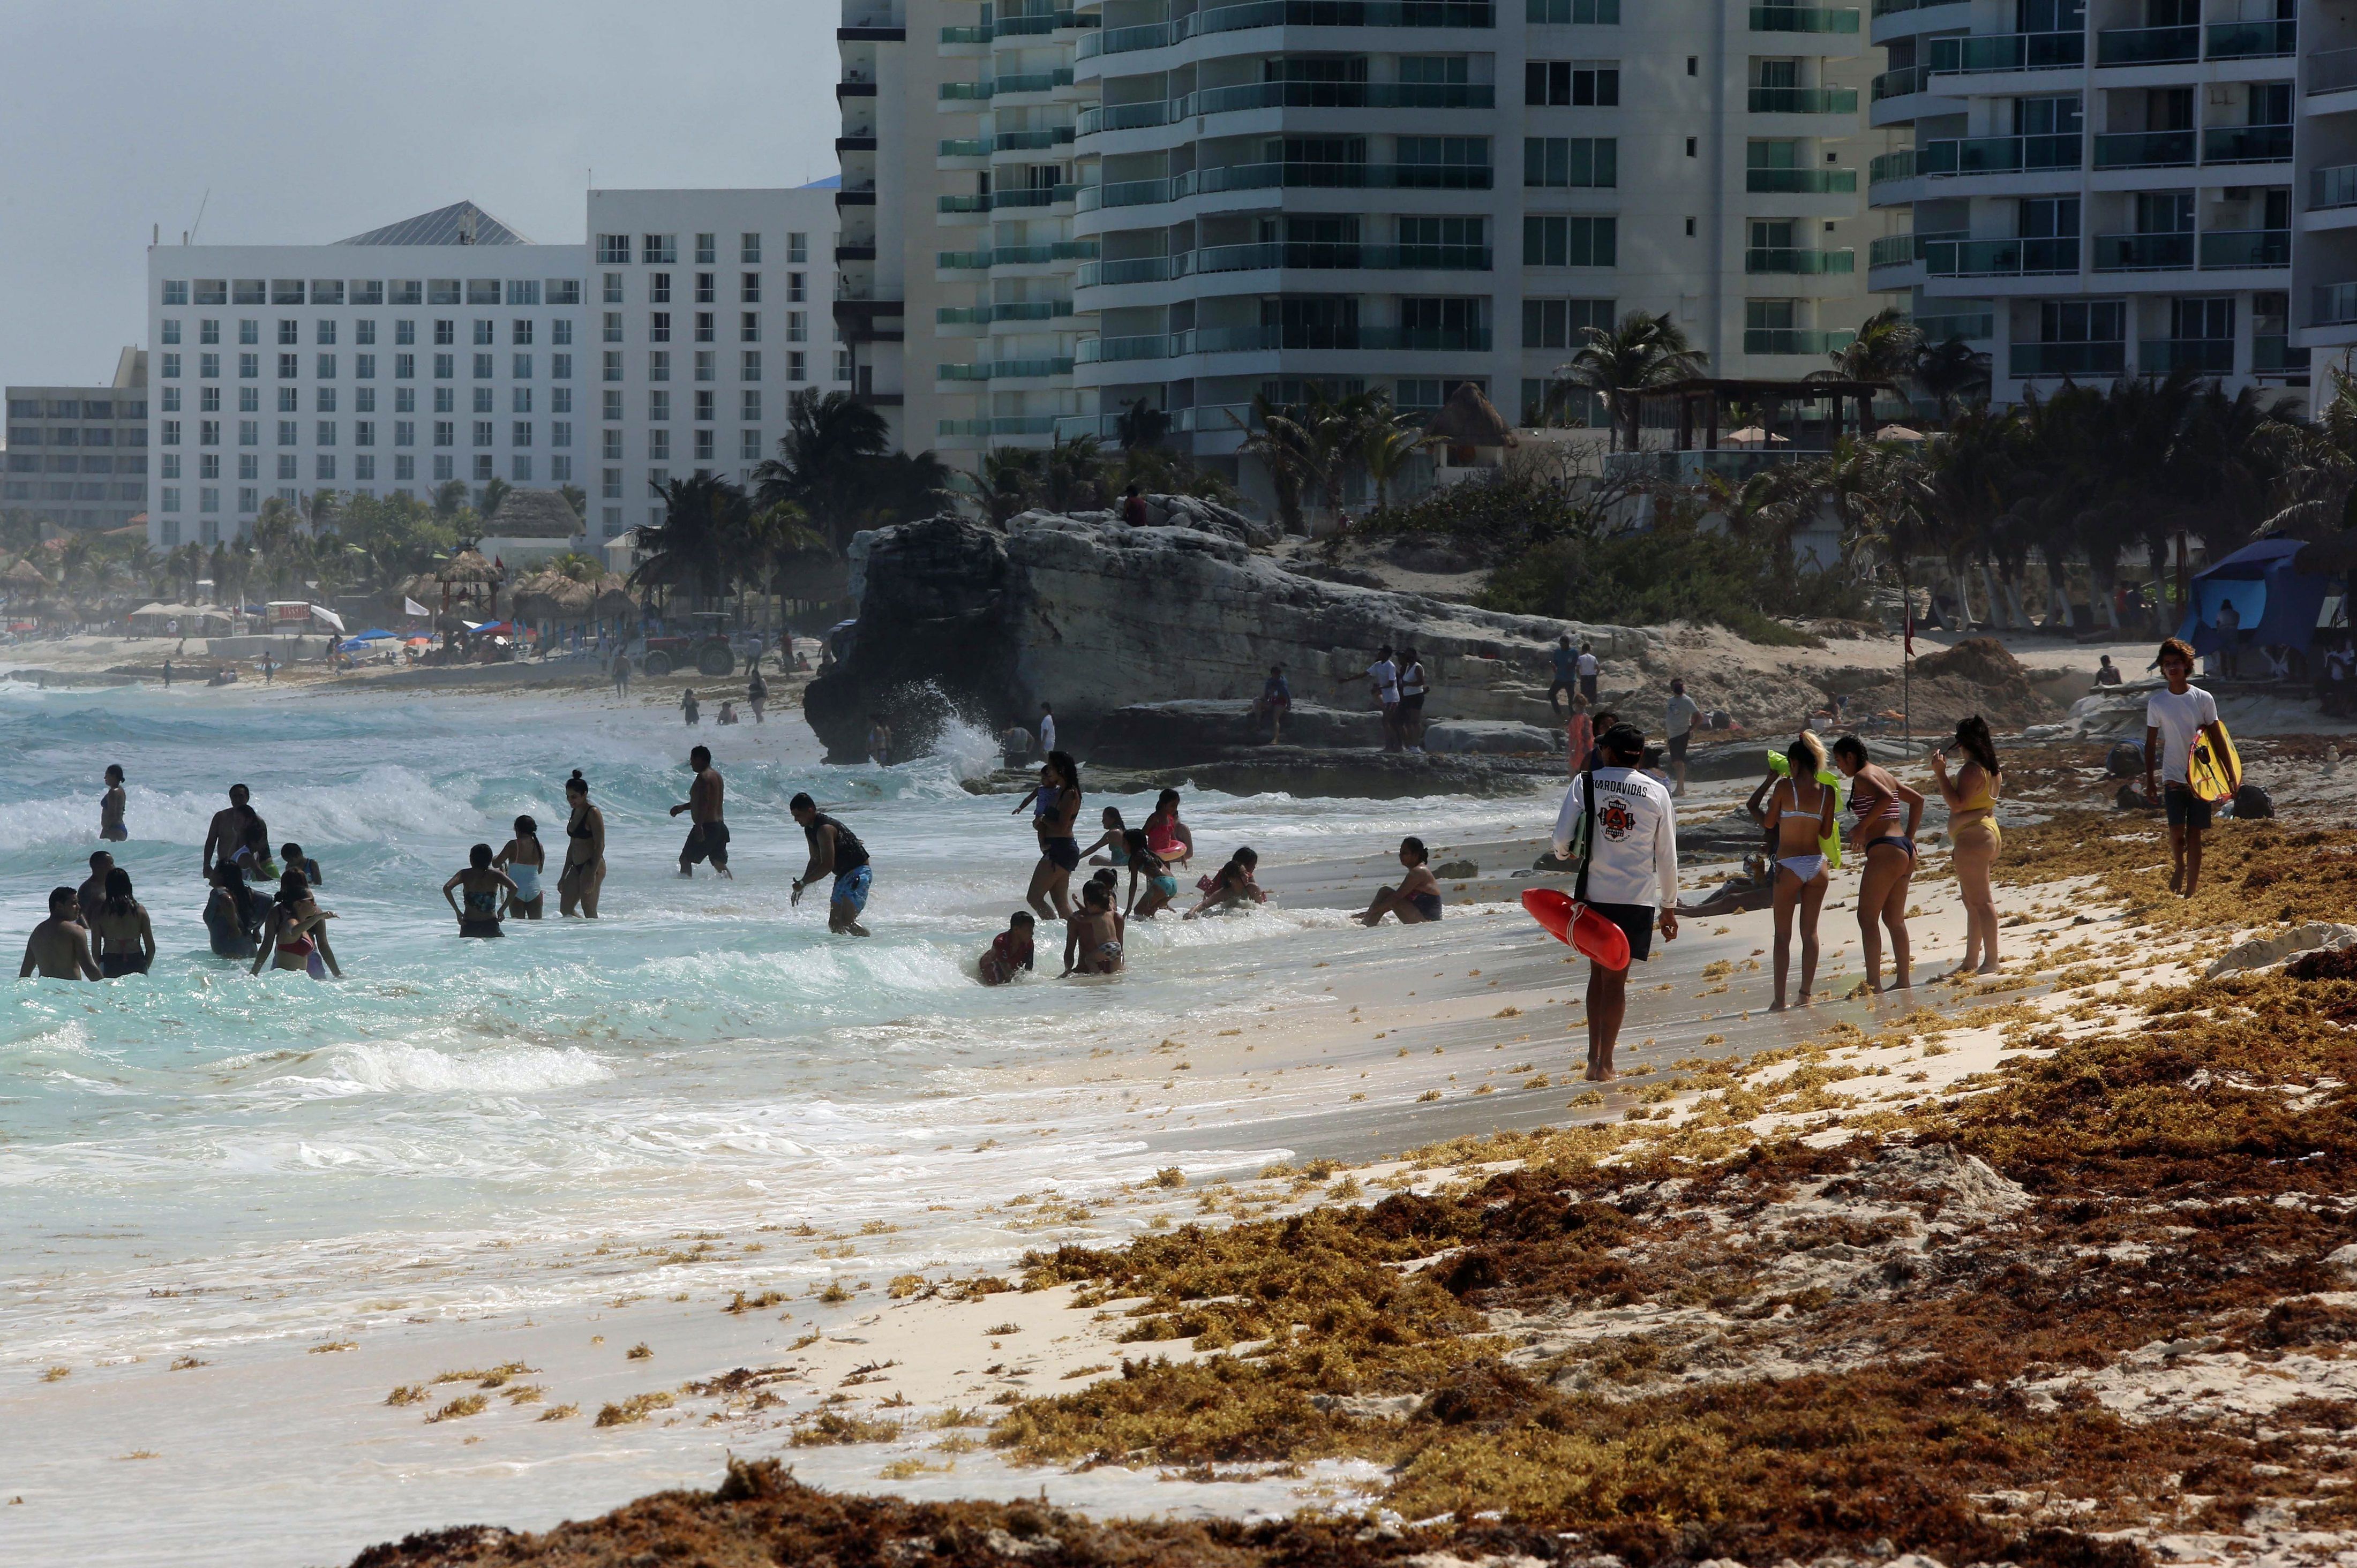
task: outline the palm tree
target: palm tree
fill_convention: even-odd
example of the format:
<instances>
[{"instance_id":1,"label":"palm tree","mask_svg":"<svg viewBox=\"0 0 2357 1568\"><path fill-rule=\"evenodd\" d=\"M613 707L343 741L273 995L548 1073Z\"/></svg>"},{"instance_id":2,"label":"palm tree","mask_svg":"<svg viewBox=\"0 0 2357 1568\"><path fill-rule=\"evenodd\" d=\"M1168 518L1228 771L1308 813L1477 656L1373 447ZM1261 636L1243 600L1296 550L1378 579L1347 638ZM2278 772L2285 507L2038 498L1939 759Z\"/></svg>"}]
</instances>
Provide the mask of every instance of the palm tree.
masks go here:
<instances>
[{"instance_id":1,"label":"palm tree","mask_svg":"<svg viewBox=\"0 0 2357 1568\"><path fill-rule=\"evenodd\" d=\"M1614 328L1587 328L1587 341L1566 368L1566 374L1548 391L1549 404L1557 405L1573 391L1594 392L1602 398L1612 419L1612 444L1617 451L1623 433L1631 450L1638 446L1638 392L1699 376L1706 366L1707 355L1694 349L1668 313L1649 314L1641 310L1627 313Z\"/></svg>"},{"instance_id":2,"label":"palm tree","mask_svg":"<svg viewBox=\"0 0 2357 1568\"><path fill-rule=\"evenodd\" d=\"M1116 441L1125 451L1158 446L1173 425L1171 416L1162 409L1153 406L1144 396L1125 406L1116 422Z\"/></svg>"},{"instance_id":3,"label":"palm tree","mask_svg":"<svg viewBox=\"0 0 2357 1568\"><path fill-rule=\"evenodd\" d=\"M788 430L778 445L778 456L762 463L754 472L755 499L765 508L788 500L803 508L813 521L837 546L846 542L863 499L864 479L890 450L888 428L883 416L850 393L806 388L788 400Z\"/></svg>"},{"instance_id":4,"label":"palm tree","mask_svg":"<svg viewBox=\"0 0 2357 1568\"><path fill-rule=\"evenodd\" d=\"M433 509L438 517L447 520L453 519L466 503L468 496L468 488L466 480L454 478L435 487L431 493Z\"/></svg>"},{"instance_id":5,"label":"palm tree","mask_svg":"<svg viewBox=\"0 0 2357 1568\"><path fill-rule=\"evenodd\" d=\"M1936 346L1920 341L1906 377L1919 392L1935 400L1943 423L1953 419L1956 400L1977 392L1986 395L1990 383L1990 356L1973 349L1963 338L1953 336Z\"/></svg>"},{"instance_id":6,"label":"palm tree","mask_svg":"<svg viewBox=\"0 0 2357 1568\"><path fill-rule=\"evenodd\" d=\"M2263 532L2314 541L2357 525L2357 381L2336 366L2330 369L2331 392L2309 424L2269 433L2281 467L2275 510L2263 523Z\"/></svg>"},{"instance_id":7,"label":"palm tree","mask_svg":"<svg viewBox=\"0 0 2357 1568\"><path fill-rule=\"evenodd\" d=\"M1429 439L1412 424L1394 423L1370 427L1365 433L1357 457L1374 485L1376 510L1383 510L1390 505L1391 488L1408 467L1409 462L1426 446Z\"/></svg>"},{"instance_id":8,"label":"palm tree","mask_svg":"<svg viewBox=\"0 0 2357 1568\"><path fill-rule=\"evenodd\" d=\"M487 522L492 519L512 490L512 486L504 478L494 477L485 485L481 500L477 510L480 520Z\"/></svg>"},{"instance_id":9,"label":"palm tree","mask_svg":"<svg viewBox=\"0 0 2357 1568\"><path fill-rule=\"evenodd\" d=\"M576 517L586 519L587 515L586 504L587 497L586 489L576 485L565 484L558 487L558 491Z\"/></svg>"},{"instance_id":10,"label":"palm tree","mask_svg":"<svg viewBox=\"0 0 2357 1568\"><path fill-rule=\"evenodd\" d=\"M1879 310L1860 325L1851 343L1829 353L1836 375L1843 380L1896 387L1908 377L1922 347L1922 336L1904 310L1894 306Z\"/></svg>"},{"instance_id":11,"label":"palm tree","mask_svg":"<svg viewBox=\"0 0 2357 1568\"><path fill-rule=\"evenodd\" d=\"M1306 533L1302 510L1302 491L1310 476L1314 443L1297 407L1279 408L1263 393L1256 393L1252 402L1250 424L1241 450L1257 458L1269 477L1280 526L1286 533Z\"/></svg>"},{"instance_id":12,"label":"palm tree","mask_svg":"<svg viewBox=\"0 0 2357 1568\"><path fill-rule=\"evenodd\" d=\"M684 588L698 606L723 595L732 576L732 552L742 550L748 530L750 504L743 489L717 476L696 476L651 487L666 506L662 522L640 529L637 541L648 556L630 576L631 587Z\"/></svg>"},{"instance_id":13,"label":"palm tree","mask_svg":"<svg viewBox=\"0 0 2357 1568\"><path fill-rule=\"evenodd\" d=\"M991 447L983 454L976 487L984 511L992 522L1001 524L1035 506L1041 489L1041 454L1035 449L1019 447Z\"/></svg>"}]
</instances>

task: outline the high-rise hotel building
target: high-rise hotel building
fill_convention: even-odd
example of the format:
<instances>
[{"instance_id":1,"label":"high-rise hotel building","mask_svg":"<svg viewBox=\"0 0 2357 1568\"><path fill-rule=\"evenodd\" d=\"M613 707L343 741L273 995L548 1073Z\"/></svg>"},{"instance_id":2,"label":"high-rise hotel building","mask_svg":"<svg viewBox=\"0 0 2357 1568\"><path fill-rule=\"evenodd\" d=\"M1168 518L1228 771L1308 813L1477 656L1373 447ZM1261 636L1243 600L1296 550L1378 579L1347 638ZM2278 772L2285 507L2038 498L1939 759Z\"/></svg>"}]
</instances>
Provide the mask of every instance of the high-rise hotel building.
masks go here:
<instances>
[{"instance_id":1,"label":"high-rise hotel building","mask_svg":"<svg viewBox=\"0 0 2357 1568\"><path fill-rule=\"evenodd\" d=\"M1110 430L1121 408L1141 399L1169 413L1179 439L1215 461L1237 451L1251 399L1378 389L1404 410L1435 410L1458 381L1475 381L1510 415L1535 412L1542 390L1594 326L1637 308L1672 313L1722 376L1792 377L1822 367L1869 309L1857 237L1863 231L1865 34L1858 8L1673 0L1084 0L1065 9L1050 0L843 0L843 297L859 390L895 413L901 441L970 465L983 447Z\"/></svg>"}]
</instances>

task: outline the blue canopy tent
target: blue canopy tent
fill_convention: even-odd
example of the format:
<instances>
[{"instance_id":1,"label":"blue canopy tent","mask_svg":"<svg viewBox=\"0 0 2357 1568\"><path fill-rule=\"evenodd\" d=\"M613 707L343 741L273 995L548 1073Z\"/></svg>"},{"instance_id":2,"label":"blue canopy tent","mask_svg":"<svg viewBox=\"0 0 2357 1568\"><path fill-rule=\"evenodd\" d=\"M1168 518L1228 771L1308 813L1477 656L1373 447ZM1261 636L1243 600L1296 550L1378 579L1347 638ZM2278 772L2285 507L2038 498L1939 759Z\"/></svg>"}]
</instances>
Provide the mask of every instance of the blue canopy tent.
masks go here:
<instances>
[{"instance_id":1,"label":"blue canopy tent","mask_svg":"<svg viewBox=\"0 0 2357 1568\"><path fill-rule=\"evenodd\" d=\"M2211 656L2237 649L2279 645L2305 652L2310 646L2330 585L2324 577L2297 570L2295 564L2307 541L2267 538L2235 552L2191 578L2189 614L2176 633L2201 655ZM2230 639L2217 625L2222 610L2230 603L2239 618L2240 630Z\"/></svg>"},{"instance_id":2,"label":"blue canopy tent","mask_svg":"<svg viewBox=\"0 0 2357 1568\"><path fill-rule=\"evenodd\" d=\"M348 651L361 645L391 639L393 634L382 628L372 628L356 634L345 639L338 645L339 650Z\"/></svg>"}]
</instances>

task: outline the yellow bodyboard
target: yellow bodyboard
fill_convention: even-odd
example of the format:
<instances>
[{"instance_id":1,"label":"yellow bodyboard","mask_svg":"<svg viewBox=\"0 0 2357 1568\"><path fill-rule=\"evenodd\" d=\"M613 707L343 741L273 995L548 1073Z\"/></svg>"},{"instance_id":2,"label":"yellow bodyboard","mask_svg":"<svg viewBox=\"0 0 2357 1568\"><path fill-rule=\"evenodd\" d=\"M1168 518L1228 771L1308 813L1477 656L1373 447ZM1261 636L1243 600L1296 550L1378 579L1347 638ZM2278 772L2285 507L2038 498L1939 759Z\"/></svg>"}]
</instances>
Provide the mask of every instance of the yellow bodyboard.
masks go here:
<instances>
[{"instance_id":1,"label":"yellow bodyboard","mask_svg":"<svg viewBox=\"0 0 2357 1568\"><path fill-rule=\"evenodd\" d=\"M2221 746L2214 745L2207 730L2198 733L2188 755L2188 788L2198 797L2214 804L2226 802L2233 796L2235 781L2240 778L2239 757L2222 721L2216 726Z\"/></svg>"}]
</instances>

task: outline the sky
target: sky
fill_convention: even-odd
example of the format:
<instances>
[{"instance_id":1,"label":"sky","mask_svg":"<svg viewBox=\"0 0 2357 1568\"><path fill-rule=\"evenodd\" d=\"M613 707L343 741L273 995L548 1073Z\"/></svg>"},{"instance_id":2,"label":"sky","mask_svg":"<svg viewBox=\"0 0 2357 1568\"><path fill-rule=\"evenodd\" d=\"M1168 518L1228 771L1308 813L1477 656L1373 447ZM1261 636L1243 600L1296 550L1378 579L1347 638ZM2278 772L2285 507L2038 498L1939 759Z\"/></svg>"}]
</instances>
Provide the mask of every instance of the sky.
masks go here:
<instances>
[{"instance_id":1,"label":"sky","mask_svg":"<svg viewBox=\"0 0 2357 1568\"><path fill-rule=\"evenodd\" d=\"M797 186L835 172L836 0L8 0L0 8L0 384L102 384L125 344L145 344L145 249L155 224L171 244L202 215L199 243L324 243L467 199L537 242L580 242L591 172L598 188Z\"/></svg>"}]
</instances>

